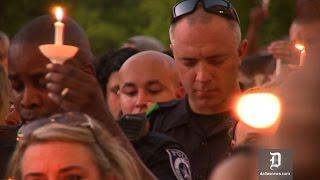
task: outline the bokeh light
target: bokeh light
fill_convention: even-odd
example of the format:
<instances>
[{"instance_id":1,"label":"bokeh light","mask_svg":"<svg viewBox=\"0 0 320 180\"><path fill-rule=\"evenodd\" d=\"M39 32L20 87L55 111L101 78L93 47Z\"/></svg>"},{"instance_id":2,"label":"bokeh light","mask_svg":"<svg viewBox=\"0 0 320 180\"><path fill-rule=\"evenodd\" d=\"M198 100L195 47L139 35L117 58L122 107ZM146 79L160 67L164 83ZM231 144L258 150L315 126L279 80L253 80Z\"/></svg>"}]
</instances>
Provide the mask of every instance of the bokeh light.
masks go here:
<instances>
[{"instance_id":1,"label":"bokeh light","mask_svg":"<svg viewBox=\"0 0 320 180\"><path fill-rule=\"evenodd\" d=\"M238 99L236 106L236 112L240 119L241 120L246 124L252 127L257 128L268 128L275 124L276 122L279 118L281 110L281 104L279 98L271 93L264 93L266 92L260 93L253 93L245 94Z\"/></svg>"}]
</instances>

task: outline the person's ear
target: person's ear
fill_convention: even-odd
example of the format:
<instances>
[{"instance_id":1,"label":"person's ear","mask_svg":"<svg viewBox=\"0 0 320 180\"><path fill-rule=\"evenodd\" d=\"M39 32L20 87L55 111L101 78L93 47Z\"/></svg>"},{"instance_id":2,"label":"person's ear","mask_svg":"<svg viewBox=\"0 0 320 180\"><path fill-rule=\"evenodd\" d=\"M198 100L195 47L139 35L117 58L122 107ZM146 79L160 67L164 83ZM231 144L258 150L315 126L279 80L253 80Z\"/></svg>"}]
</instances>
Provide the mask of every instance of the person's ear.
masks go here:
<instances>
[{"instance_id":1,"label":"person's ear","mask_svg":"<svg viewBox=\"0 0 320 180\"><path fill-rule=\"evenodd\" d=\"M181 85L180 87L176 88L176 98L179 99L183 98L185 95L185 90L183 86Z\"/></svg>"},{"instance_id":2,"label":"person's ear","mask_svg":"<svg viewBox=\"0 0 320 180\"><path fill-rule=\"evenodd\" d=\"M236 141L233 139L232 138L231 145L231 150L233 151L236 147Z\"/></svg>"},{"instance_id":3,"label":"person's ear","mask_svg":"<svg viewBox=\"0 0 320 180\"><path fill-rule=\"evenodd\" d=\"M173 44L170 44L170 50L172 53L173 59L174 57Z\"/></svg>"},{"instance_id":4,"label":"person's ear","mask_svg":"<svg viewBox=\"0 0 320 180\"><path fill-rule=\"evenodd\" d=\"M85 64L84 66L83 64L82 70L88 74L91 75L96 76L96 74L95 70L93 66L89 64Z\"/></svg>"},{"instance_id":5,"label":"person's ear","mask_svg":"<svg viewBox=\"0 0 320 180\"><path fill-rule=\"evenodd\" d=\"M241 41L238 48L238 55L242 62L242 59L246 56L248 48L248 41L245 39Z\"/></svg>"}]
</instances>

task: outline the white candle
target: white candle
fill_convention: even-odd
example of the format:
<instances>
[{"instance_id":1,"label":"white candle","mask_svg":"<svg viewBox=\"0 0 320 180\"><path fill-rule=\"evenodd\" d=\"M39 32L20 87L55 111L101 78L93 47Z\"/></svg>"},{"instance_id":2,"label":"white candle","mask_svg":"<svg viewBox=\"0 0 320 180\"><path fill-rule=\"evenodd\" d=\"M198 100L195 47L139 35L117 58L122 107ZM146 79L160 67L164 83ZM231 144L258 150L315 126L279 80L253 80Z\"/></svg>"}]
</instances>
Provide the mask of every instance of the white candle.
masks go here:
<instances>
[{"instance_id":1,"label":"white candle","mask_svg":"<svg viewBox=\"0 0 320 180\"><path fill-rule=\"evenodd\" d=\"M302 50L300 56L300 61L299 65L302 66L305 64L306 56L306 51L304 50Z\"/></svg>"},{"instance_id":2,"label":"white candle","mask_svg":"<svg viewBox=\"0 0 320 180\"><path fill-rule=\"evenodd\" d=\"M57 7L55 11L56 16L57 20L58 21L54 23L55 29L55 34L54 43L57 45L62 45L63 43L63 35L64 27L64 23L61 22L63 15L63 11L61 7Z\"/></svg>"},{"instance_id":3,"label":"white candle","mask_svg":"<svg viewBox=\"0 0 320 180\"><path fill-rule=\"evenodd\" d=\"M279 76L281 72L281 68L282 60L280 59L276 59L276 64L275 75L278 76Z\"/></svg>"},{"instance_id":4,"label":"white candle","mask_svg":"<svg viewBox=\"0 0 320 180\"><path fill-rule=\"evenodd\" d=\"M305 62L306 57L306 53L304 45L300 44L295 44L295 46L300 52L299 66L303 66Z\"/></svg>"}]
</instances>

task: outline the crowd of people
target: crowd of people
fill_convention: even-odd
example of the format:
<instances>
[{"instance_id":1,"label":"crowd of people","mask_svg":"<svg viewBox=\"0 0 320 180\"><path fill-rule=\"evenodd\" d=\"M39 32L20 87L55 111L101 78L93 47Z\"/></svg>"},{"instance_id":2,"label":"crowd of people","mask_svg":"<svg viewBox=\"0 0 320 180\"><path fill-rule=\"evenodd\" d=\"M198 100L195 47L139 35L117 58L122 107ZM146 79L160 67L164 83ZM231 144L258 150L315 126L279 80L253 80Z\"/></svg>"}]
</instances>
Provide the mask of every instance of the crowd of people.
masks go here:
<instances>
[{"instance_id":1,"label":"crowd of people","mask_svg":"<svg viewBox=\"0 0 320 180\"><path fill-rule=\"evenodd\" d=\"M85 31L76 21L69 17L63 19L64 27L64 44L79 47L77 54L63 64L54 64L40 52L39 45L50 44L54 38L54 19L46 14L31 20L18 31L10 41L4 33L0 34L0 179L61 179L90 180L107 179L132 180L137 179L190 180L210 179L214 180L241 179L259 179L258 149L288 149L293 151L293 178L298 179L318 179L319 149L317 138L320 128L318 120L319 61L319 53L320 3L316 0L296 0L299 10L291 26L288 40L276 40L264 48L257 47L257 33L263 23L268 17L268 13L264 7L258 6L253 9L250 15L251 22L246 37L241 34L240 21L235 8L227 0L184 0L172 7L172 19L168 33L171 42L168 48L155 38L147 36L134 36L117 49L96 58L91 51L90 44ZM234 111L234 101L244 92L248 93L263 92L272 92L280 98L282 103L282 113L276 131L270 132L266 129L255 128L240 120ZM304 55L294 47L298 43L304 46Z\"/></svg>"}]
</instances>

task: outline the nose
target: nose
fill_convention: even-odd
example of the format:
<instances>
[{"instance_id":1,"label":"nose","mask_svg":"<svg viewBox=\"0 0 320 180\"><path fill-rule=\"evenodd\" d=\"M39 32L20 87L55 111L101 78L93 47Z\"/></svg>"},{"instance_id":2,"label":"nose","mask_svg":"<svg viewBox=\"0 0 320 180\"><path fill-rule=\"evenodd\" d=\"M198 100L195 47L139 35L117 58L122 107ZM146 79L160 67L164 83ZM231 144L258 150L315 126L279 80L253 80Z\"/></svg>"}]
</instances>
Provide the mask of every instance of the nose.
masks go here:
<instances>
[{"instance_id":1,"label":"nose","mask_svg":"<svg viewBox=\"0 0 320 180\"><path fill-rule=\"evenodd\" d=\"M136 107L140 109L146 109L148 105L149 102L151 102L151 98L149 94L148 96L148 93L143 90L139 90L136 103Z\"/></svg>"},{"instance_id":2,"label":"nose","mask_svg":"<svg viewBox=\"0 0 320 180\"><path fill-rule=\"evenodd\" d=\"M207 64L203 62L199 62L197 69L196 76L196 81L206 83L204 82L208 82L211 81L212 77L211 76L212 71L211 73L210 71Z\"/></svg>"},{"instance_id":3,"label":"nose","mask_svg":"<svg viewBox=\"0 0 320 180\"><path fill-rule=\"evenodd\" d=\"M22 108L31 109L38 107L40 104L40 97L39 93L34 87L26 86L24 91L22 95L22 99L20 103Z\"/></svg>"}]
</instances>

